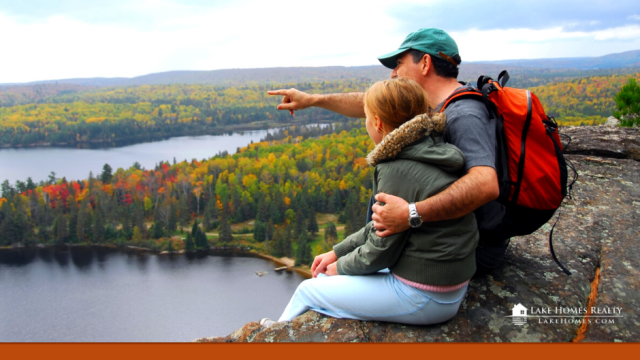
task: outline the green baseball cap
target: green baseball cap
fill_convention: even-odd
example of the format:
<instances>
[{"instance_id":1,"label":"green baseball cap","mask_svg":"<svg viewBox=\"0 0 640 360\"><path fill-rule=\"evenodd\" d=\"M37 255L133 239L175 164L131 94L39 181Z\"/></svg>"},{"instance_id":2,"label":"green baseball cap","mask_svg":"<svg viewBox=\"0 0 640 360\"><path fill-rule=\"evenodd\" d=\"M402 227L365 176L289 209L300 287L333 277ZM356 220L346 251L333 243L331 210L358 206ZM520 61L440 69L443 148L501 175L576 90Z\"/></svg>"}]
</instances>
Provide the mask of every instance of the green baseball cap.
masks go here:
<instances>
[{"instance_id":1,"label":"green baseball cap","mask_svg":"<svg viewBox=\"0 0 640 360\"><path fill-rule=\"evenodd\" d=\"M457 45L453 38L444 31L439 29L431 28L417 30L409 34L397 50L379 57L378 60L386 67L392 69L396 68L397 64L397 59L399 55L410 49L418 50L452 63L456 66L460 64L460 59Z\"/></svg>"}]
</instances>

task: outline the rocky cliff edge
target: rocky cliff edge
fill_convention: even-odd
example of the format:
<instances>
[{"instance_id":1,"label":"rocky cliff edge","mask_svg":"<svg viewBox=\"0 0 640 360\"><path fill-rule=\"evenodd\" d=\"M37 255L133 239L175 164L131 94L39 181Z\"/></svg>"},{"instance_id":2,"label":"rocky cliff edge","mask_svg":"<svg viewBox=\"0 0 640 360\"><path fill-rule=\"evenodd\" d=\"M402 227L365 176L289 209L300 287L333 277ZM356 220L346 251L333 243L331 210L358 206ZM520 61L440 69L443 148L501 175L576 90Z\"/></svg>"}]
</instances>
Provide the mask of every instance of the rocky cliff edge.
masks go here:
<instances>
[{"instance_id":1,"label":"rocky cliff edge","mask_svg":"<svg viewBox=\"0 0 640 360\"><path fill-rule=\"evenodd\" d=\"M564 148L568 159L574 164L579 176L573 188L572 197L563 202L561 214L554 232L554 248L560 260L572 272L571 276L565 275L553 260L549 252L548 235L556 216L534 234L512 239L504 264L490 276L472 280L466 297L456 317L445 323L429 326L409 326L393 323L371 322L332 318L310 311L287 323L279 323L268 330L253 322L225 337L197 339L198 342L568 342L572 341L595 342L627 342L640 340L640 194L640 129L601 126L597 127L562 127L562 132L572 137L572 142ZM524 325L514 325L511 310L519 303L526 308L528 316ZM591 314L582 314L583 310L592 310Z\"/></svg>"}]
</instances>

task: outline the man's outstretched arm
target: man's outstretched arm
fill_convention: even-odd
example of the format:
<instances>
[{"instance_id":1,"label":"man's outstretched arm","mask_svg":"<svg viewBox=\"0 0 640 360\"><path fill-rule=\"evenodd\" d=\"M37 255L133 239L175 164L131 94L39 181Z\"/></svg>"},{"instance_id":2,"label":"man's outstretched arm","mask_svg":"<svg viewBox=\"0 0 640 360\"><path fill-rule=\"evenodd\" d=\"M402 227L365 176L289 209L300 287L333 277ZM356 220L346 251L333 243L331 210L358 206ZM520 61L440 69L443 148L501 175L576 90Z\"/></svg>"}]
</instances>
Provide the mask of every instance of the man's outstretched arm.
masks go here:
<instances>
[{"instance_id":1,"label":"man's outstretched arm","mask_svg":"<svg viewBox=\"0 0 640 360\"><path fill-rule=\"evenodd\" d=\"M279 110L289 110L293 116L293 111L305 109L312 106L323 108L340 114L348 117L357 118L365 118L363 98L365 94L360 92L352 93L318 94L308 94L293 88L287 90L285 89L268 91L268 95L283 95L282 103L276 108Z\"/></svg>"},{"instance_id":2,"label":"man's outstretched arm","mask_svg":"<svg viewBox=\"0 0 640 360\"><path fill-rule=\"evenodd\" d=\"M448 220L461 217L473 211L479 207L497 198L499 194L499 189L496 171L492 167L484 166L477 166L470 169L465 176L459 179L441 193L415 204L418 212L425 222ZM377 235L383 237L403 231L409 228L408 220L409 216L408 203L401 198L391 195L381 193L374 196L377 201L385 203L385 207L374 203L372 209L374 213L372 217Z\"/></svg>"}]
</instances>

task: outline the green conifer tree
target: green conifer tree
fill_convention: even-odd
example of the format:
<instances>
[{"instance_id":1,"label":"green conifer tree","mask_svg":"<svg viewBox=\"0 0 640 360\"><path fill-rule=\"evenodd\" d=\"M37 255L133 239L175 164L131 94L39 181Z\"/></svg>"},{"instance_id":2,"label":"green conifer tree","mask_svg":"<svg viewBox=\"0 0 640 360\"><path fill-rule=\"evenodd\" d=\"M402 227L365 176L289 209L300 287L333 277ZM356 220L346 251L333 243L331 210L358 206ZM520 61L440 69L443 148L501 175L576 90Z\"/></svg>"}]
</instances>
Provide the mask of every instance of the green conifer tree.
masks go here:
<instances>
[{"instance_id":1,"label":"green conifer tree","mask_svg":"<svg viewBox=\"0 0 640 360\"><path fill-rule=\"evenodd\" d=\"M113 178L112 169L110 165L106 164L103 166L103 170L100 176L100 180L105 184L106 184L110 183L112 178Z\"/></svg>"},{"instance_id":2,"label":"green conifer tree","mask_svg":"<svg viewBox=\"0 0 640 360\"><path fill-rule=\"evenodd\" d=\"M279 208L275 201L271 201L269 209L270 218L273 222L275 224L280 224L284 221L283 214L281 213Z\"/></svg>"},{"instance_id":3,"label":"green conifer tree","mask_svg":"<svg viewBox=\"0 0 640 360\"><path fill-rule=\"evenodd\" d=\"M310 265L312 260L311 251L310 241L308 233L304 229L296 240L297 245L296 258L296 266L305 265Z\"/></svg>"},{"instance_id":4,"label":"green conifer tree","mask_svg":"<svg viewBox=\"0 0 640 360\"><path fill-rule=\"evenodd\" d=\"M91 212L89 204L88 199L85 198L81 203L79 207L78 214L78 221L76 231L78 241L83 243L92 238L92 230L93 216Z\"/></svg>"},{"instance_id":5,"label":"green conifer tree","mask_svg":"<svg viewBox=\"0 0 640 360\"><path fill-rule=\"evenodd\" d=\"M193 224L191 230L191 235L194 240L194 242L197 238L197 232L199 228L198 220L196 219Z\"/></svg>"},{"instance_id":6,"label":"green conifer tree","mask_svg":"<svg viewBox=\"0 0 640 360\"><path fill-rule=\"evenodd\" d=\"M194 241L191 235L191 233L187 233L187 236L185 242L185 250L188 251L192 251L196 248L195 247Z\"/></svg>"},{"instance_id":7,"label":"green conifer tree","mask_svg":"<svg viewBox=\"0 0 640 360\"><path fill-rule=\"evenodd\" d=\"M66 217L60 212L56 217L53 224L53 230L52 230L55 242L60 245L61 245L67 242L68 234L68 225Z\"/></svg>"},{"instance_id":8,"label":"green conifer tree","mask_svg":"<svg viewBox=\"0 0 640 360\"><path fill-rule=\"evenodd\" d=\"M319 230L319 228L316 217L316 212L314 208L312 208L309 213L309 217L307 221L307 230L310 234L311 232L312 238Z\"/></svg>"},{"instance_id":9,"label":"green conifer tree","mask_svg":"<svg viewBox=\"0 0 640 360\"><path fill-rule=\"evenodd\" d=\"M292 257L292 235L291 226L286 226L284 231L283 246L283 252L284 256L288 257Z\"/></svg>"},{"instance_id":10,"label":"green conifer tree","mask_svg":"<svg viewBox=\"0 0 640 360\"><path fill-rule=\"evenodd\" d=\"M180 196L179 200L178 201L178 222L180 226L182 231L184 232L184 227L187 227L189 221L191 217L190 218L190 213L187 201L185 196Z\"/></svg>"},{"instance_id":11,"label":"green conifer tree","mask_svg":"<svg viewBox=\"0 0 640 360\"><path fill-rule=\"evenodd\" d=\"M165 251L172 252L174 251L173 243L171 239L166 239L164 242L163 246L163 250Z\"/></svg>"},{"instance_id":12,"label":"green conifer tree","mask_svg":"<svg viewBox=\"0 0 640 360\"><path fill-rule=\"evenodd\" d=\"M98 203L94 210L93 222L92 227L92 242L99 244L104 243L105 239L105 229L106 223L104 213Z\"/></svg>"},{"instance_id":13,"label":"green conifer tree","mask_svg":"<svg viewBox=\"0 0 640 360\"><path fill-rule=\"evenodd\" d=\"M273 245L273 250L272 248L271 254L276 257L280 257L284 256L284 239L283 228L279 228L275 230L272 241Z\"/></svg>"},{"instance_id":14,"label":"green conifer tree","mask_svg":"<svg viewBox=\"0 0 640 360\"><path fill-rule=\"evenodd\" d=\"M337 233L337 229L334 223L333 222L329 222L325 228L325 232L324 239L327 244L331 245L335 245L337 242L338 235Z\"/></svg>"},{"instance_id":15,"label":"green conifer tree","mask_svg":"<svg viewBox=\"0 0 640 360\"><path fill-rule=\"evenodd\" d=\"M209 247L209 245L208 240L204 231L201 230L203 229L198 229L197 234L196 243L199 248L204 249L208 249Z\"/></svg>"},{"instance_id":16,"label":"green conifer tree","mask_svg":"<svg viewBox=\"0 0 640 360\"><path fill-rule=\"evenodd\" d=\"M15 208L12 203L5 203L0 210L2 213L1 217L3 221L0 225L0 246L8 246L19 242L19 225L14 223L14 218Z\"/></svg>"},{"instance_id":17,"label":"green conifer tree","mask_svg":"<svg viewBox=\"0 0 640 360\"><path fill-rule=\"evenodd\" d=\"M133 220L132 223L134 227L138 227L139 230L143 238L146 238L147 234L147 229L141 204L132 204L131 207L132 216Z\"/></svg>"},{"instance_id":18,"label":"green conifer tree","mask_svg":"<svg viewBox=\"0 0 640 360\"><path fill-rule=\"evenodd\" d=\"M266 229L266 224L260 220L256 220L254 224L254 229L253 236L255 241L258 242L262 241L265 239Z\"/></svg>"},{"instance_id":19,"label":"green conifer tree","mask_svg":"<svg viewBox=\"0 0 640 360\"><path fill-rule=\"evenodd\" d=\"M350 191L345 206L344 215L345 213L345 237L350 235L354 233L360 229L363 225L364 220L359 211L358 206L358 195L356 191Z\"/></svg>"},{"instance_id":20,"label":"green conifer tree","mask_svg":"<svg viewBox=\"0 0 640 360\"><path fill-rule=\"evenodd\" d=\"M296 213L295 221L295 225L293 235L293 237L297 239L306 228L306 220L304 216L304 214L301 209L298 209Z\"/></svg>"},{"instance_id":21,"label":"green conifer tree","mask_svg":"<svg viewBox=\"0 0 640 360\"><path fill-rule=\"evenodd\" d=\"M74 199L74 194L72 190L70 193L68 200L67 199L69 209L68 222L68 231L67 229L68 237L68 243L78 243L77 235L78 213L78 208L77 204Z\"/></svg>"},{"instance_id":22,"label":"green conifer tree","mask_svg":"<svg viewBox=\"0 0 640 360\"><path fill-rule=\"evenodd\" d=\"M627 126L640 125L640 86L635 78L631 77L628 81L615 96L614 100L615 100L618 110L614 112L614 116L619 119L622 126Z\"/></svg>"},{"instance_id":23,"label":"green conifer tree","mask_svg":"<svg viewBox=\"0 0 640 360\"><path fill-rule=\"evenodd\" d=\"M256 218L256 220L258 220L264 223L266 223L270 218L269 210L269 206L266 201L264 197L261 197L258 203Z\"/></svg>"},{"instance_id":24,"label":"green conifer tree","mask_svg":"<svg viewBox=\"0 0 640 360\"><path fill-rule=\"evenodd\" d=\"M165 234L164 228L164 224L160 220L156 220L153 224L150 230L151 230L151 236L153 239L157 239L162 238Z\"/></svg>"},{"instance_id":25,"label":"green conifer tree","mask_svg":"<svg viewBox=\"0 0 640 360\"><path fill-rule=\"evenodd\" d=\"M204 211L202 220L203 226L205 230L210 230L214 229L217 225L218 214L217 201L214 197L208 201Z\"/></svg>"},{"instance_id":26,"label":"green conifer tree","mask_svg":"<svg viewBox=\"0 0 640 360\"><path fill-rule=\"evenodd\" d=\"M105 242L109 243L113 243L118 237L118 230L111 224L107 224L104 231L104 238Z\"/></svg>"},{"instance_id":27,"label":"green conifer tree","mask_svg":"<svg viewBox=\"0 0 640 360\"><path fill-rule=\"evenodd\" d=\"M168 222L167 227L168 232L172 233L176 231L177 230L178 216L178 209L175 203L175 201L171 206Z\"/></svg>"},{"instance_id":28,"label":"green conifer tree","mask_svg":"<svg viewBox=\"0 0 640 360\"><path fill-rule=\"evenodd\" d=\"M233 240L231 228L228 217L227 205L223 203L223 209L221 213L220 219L219 234L219 241L223 243L227 243Z\"/></svg>"}]
</instances>

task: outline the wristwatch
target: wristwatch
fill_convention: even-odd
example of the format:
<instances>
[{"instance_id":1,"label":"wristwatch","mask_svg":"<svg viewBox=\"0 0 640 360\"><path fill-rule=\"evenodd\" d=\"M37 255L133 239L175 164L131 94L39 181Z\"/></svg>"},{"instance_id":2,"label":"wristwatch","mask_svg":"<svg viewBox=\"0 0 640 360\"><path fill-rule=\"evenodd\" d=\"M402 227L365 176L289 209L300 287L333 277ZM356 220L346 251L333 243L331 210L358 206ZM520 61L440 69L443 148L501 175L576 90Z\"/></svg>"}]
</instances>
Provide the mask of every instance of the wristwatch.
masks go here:
<instances>
[{"instance_id":1,"label":"wristwatch","mask_svg":"<svg viewBox=\"0 0 640 360\"><path fill-rule=\"evenodd\" d=\"M414 228L421 226L423 222L421 216L418 214L415 203L410 203L409 206L409 217L408 221L410 226Z\"/></svg>"}]
</instances>

